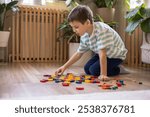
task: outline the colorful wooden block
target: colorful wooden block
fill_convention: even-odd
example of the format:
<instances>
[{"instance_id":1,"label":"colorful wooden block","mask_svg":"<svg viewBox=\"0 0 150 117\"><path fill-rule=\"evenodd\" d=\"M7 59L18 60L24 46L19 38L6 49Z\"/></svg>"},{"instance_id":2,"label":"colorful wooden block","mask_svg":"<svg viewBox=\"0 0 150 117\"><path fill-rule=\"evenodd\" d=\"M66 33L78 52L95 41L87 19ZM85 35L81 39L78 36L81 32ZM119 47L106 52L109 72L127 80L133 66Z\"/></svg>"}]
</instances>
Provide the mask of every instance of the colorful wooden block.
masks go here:
<instances>
[{"instance_id":1,"label":"colorful wooden block","mask_svg":"<svg viewBox=\"0 0 150 117\"><path fill-rule=\"evenodd\" d=\"M42 83L45 83L49 81L47 79L43 79L39 81Z\"/></svg>"},{"instance_id":2,"label":"colorful wooden block","mask_svg":"<svg viewBox=\"0 0 150 117\"><path fill-rule=\"evenodd\" d=\"M64 86L69 86L71 84L64 82L61 84Z\"/></svg>"},{"instance_id":3,"label":"colorful wooden block","mask_svg":"<svg viewBox=\"0 0 150 117\"><path fill-rule=\"evenodd\" d=\"M80 86L76 87L76 90L84 90L84 87L80 87L82 86L78 87Z\"/></svg>"}]
</instances>

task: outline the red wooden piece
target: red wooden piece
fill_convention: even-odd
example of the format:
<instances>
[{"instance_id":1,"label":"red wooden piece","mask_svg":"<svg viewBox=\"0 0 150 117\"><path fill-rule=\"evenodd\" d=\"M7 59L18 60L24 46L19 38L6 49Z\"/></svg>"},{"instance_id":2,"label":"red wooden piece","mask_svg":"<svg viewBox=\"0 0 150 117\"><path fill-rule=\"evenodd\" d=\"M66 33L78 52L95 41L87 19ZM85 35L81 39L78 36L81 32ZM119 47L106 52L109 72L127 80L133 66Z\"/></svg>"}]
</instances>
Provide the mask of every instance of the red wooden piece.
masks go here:
<instances>
[{"instance_id":1,"label":"red wooden piece","mask_svg":"<svg viewBox=\"0 0 150 117\"><path fill-rule=\"evenodd\" d=\"M76 90L84 90L84 87L76 87Z\"/></svg>"},{"instance_id":2,"label":"red wooden piece","mask_svg":"<svg viewBox=\"0 0 150 117\"><path fill-rule=\"evenodd\" d=\"M123 85L119 82L116 83L118 87L121 87Z\"/></svg>"},{"instance_id":3,"label":"red wooden piece","mask_svg":"<svg viewBox=\"0 0 150 117\"><path fill-rule=\"evenodd\" d=\"M48 82L48 79L44 79L40 80L41 83L45 83Z\"/></svg>"},{"instance_id":4,"label":"red wooden piece","mask_svg":"<svg viewBox=\"0 0 150 117\"><path fill-rule=\"evenodd\" d=\"M69 83L67 83L63 82L62 85L65 86L69 86Z\"/></svg>"}]
</instances>

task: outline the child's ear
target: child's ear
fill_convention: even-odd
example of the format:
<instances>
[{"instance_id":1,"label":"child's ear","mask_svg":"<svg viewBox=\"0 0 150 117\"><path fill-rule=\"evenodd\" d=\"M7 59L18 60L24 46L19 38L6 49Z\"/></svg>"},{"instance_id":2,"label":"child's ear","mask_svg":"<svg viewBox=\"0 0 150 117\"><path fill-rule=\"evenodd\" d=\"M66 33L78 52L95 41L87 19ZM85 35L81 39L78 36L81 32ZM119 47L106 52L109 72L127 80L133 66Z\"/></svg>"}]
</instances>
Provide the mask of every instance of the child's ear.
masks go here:
<instances>
[{"instance_id":1,"label":"child's ear","mask_svg":"<svg viewBox=\"0 0 150 117\"><path fill-rule=\"evenodd\" d=\"M88 18L86 22L88 26L90 24L91 24L90 20Z\"/></svg>"}]
</instances>

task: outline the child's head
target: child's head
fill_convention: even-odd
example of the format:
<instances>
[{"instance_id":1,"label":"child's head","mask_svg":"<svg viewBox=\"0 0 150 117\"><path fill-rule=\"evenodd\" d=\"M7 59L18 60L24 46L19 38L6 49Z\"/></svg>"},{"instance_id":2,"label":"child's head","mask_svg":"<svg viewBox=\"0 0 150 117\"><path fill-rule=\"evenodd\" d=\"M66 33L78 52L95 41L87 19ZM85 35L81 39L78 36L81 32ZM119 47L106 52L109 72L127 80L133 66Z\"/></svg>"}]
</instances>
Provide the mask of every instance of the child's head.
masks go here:
<instances>
[{"instance_id":1,"label":"child's head","mask_svg":"<svg viewBox=\"0 0 150 117\"><path fill-rule=\"evenodd\" d=\"M92 23L91 24L93 23L93 14L91 10L88 6L82 5L78 5L78 6L72 9L68 16L68 22L78 21L83 24L88 20Z\"/></svg>"},{"instance_id":2,"label":"child's head","mask_svg":"<svg viewBox=\"0 0 150 117\"><path fill-rule=\"evenodd\" d=\"M91 10L88 6L82 5L78 5L78 6L72 9L68 16L68 21L69 23L72 27L74 31L75 32L79 35L81 36L82 35L87 31L88 27L88 25L94 24L93 23L93 14Z\"/></svg>"}]
</instances>

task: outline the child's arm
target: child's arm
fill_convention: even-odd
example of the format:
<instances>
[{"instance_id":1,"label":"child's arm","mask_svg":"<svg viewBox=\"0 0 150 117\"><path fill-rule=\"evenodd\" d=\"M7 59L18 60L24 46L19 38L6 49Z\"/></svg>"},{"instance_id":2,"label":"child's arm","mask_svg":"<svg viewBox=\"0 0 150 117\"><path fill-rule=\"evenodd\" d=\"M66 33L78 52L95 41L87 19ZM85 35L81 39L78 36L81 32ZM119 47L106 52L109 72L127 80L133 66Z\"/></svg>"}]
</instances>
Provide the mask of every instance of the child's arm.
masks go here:
<instances>
[{"instance_id":1,"label":"child's arm","mask_svg":"<svg viewBox=\"0 0 150 117\"><path fill-rule=\"evenodd\" d=\"M76 52L76 53L73 54L73 55L64 65L57 69L55 73L56 75L61 74L70 66L74 63L80 59L83 54L83 53Z\"/></svg>"},{"instance_id":2,"label":"child's arm","mask_svg":"<svg viewBox=\"0 0 150 117\"><path fill-rule=\"evenodd\" d=\"M100 63L100 68L101 66L100 71L101 69L100 74L101 72L100 76L100 79L105 80L107 80L108 79L107 74L107 62L106 49L101 49L99 53Z\"/></svg>"},{"instance_id":3,"label":"child's arm","mask_svg":"<svg viewBox=\"0 0 150 117\"><path fill-rule=\"evenodd\" d=\"M66 69L67 68L77 61L82 57L83 53L75 52L77 53L74 53L72 57L63 65Z\"/></svg>"}]
</instances>

